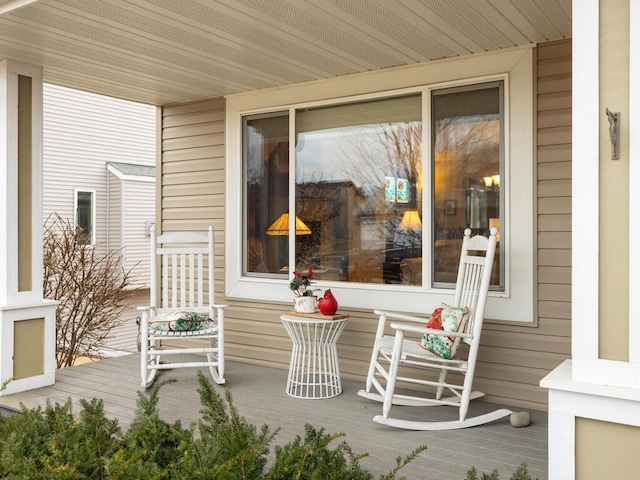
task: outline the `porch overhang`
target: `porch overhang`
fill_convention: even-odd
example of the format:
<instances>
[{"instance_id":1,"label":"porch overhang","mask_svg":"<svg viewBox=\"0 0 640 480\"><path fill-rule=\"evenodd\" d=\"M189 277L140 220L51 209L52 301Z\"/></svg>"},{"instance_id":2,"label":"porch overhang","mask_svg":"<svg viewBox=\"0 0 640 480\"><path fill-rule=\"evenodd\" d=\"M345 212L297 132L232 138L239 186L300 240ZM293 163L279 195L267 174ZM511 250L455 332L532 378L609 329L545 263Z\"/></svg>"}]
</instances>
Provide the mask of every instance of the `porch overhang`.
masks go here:
<instances>
[{"instance_id":1,"label":"porch overhang","mask_svg":"<svg viewBox=\"0 0 640 480\"><path fill-rule=\"evenodd\" d=\"M0 59L11 59L43 67L44 82L154 105L164 105L223 96L228 94L298 83L556 40L571 37L571 0L550 0L543 3L462 0L455 3L439 1L425 2L406 0L367 0L344 2L329 0L265 0L254 2L239 0L210 1L116 0L0 0Z\"/></svg>"}]
</instances>

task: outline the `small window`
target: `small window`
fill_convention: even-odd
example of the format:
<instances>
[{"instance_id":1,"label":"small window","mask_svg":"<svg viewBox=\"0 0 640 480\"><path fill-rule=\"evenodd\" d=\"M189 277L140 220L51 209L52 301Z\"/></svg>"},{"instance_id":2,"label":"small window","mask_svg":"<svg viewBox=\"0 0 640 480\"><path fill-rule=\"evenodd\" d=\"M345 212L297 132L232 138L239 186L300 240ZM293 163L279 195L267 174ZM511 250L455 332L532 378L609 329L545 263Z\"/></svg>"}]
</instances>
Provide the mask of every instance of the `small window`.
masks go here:
<instances>
[{"instance_id":1,"label":"small window","mask_svg":"<svg viewBox=\"0 0 640 480\"><path fill-rule=\"evenodd\" d=\"M82 242L86 245L94 245L95 239L95 191L81 190L75 190L75 225L77 230L82 234L83 238Z\"/></svg>"},{"instance_id":2,"label":"small window","mask_svg":"<svg viewBox=\"0 0 640 480\"><path fill-rule=\"evenodd\" d=\"M464 229L471 228L474 234L488 235L491 228L496 227L499 231L505 229L504 198L505 185L501 185L501 178L507 180L503 174L504 146L503 81L482 84L431 90L432 137L433 205L432 230L434 235L432 273L434 287L452 287L456 280L458 264ZM500 248L504 235L499 234L497 251L492 272L492 289L504 291L505 248Z\"/></svg>"},{"instance_id":3,"label":"small window","mask_svg":"<svg viewBox=\"0 0 640 480\"><path fill-rule=\"evenodd\" d=\"M288 260L287 241L288 236L289 172L289 116L285 113L273 113L275 114L244 117L245 211L245 241L244 274L251 276L262 276L270 274L286 274L285 268Z\"/></svg>"}]
</instances>

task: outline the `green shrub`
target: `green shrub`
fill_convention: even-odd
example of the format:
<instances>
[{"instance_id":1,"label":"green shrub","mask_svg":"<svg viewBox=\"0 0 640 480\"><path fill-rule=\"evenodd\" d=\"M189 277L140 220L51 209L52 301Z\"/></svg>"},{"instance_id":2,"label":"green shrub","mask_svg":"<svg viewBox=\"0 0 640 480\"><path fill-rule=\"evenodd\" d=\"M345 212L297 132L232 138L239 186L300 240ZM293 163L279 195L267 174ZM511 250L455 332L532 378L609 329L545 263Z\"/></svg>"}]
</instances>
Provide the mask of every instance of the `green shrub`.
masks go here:
<instances>
[{"instance_id":1,"label":"green shrub","mask_svg":"<svg viewBox=\"0 0 640 480\"><path fill-rule=\"evenodd\" d=\"M268 464L269 447L277 433L264 424L260 429L246 421L234 407L231 394L228 389L224 398L216 392L203 375L199 374L201 409L200 421L186 429L179 422L169 423L161 419L158 411L159 389L168 382L159 383L146 394L139 393L135 417L129 429L124 433L116 421L105 418L103 400L81 401L81 414L74 415L70 399L63 405L47 403L45 408L23 409L19 415L0 416L0 478L15 479L113 479L160 480L169 479L290 480L366 480L375 478L358 463L367 454L355 454L345 442L330 446L342 433L330 435L309 425L305 426L305 434L284 445L275 447L273 460ZM398 471L427 447L420 446L404 458L397 458L395 467L387 474L379 476L380 480L396 479Z\"/></svg>"},{"instance_id":2,"label":"green shrub","mask_svg":"<svg viewBox=\"0 0 640 480\"><path fill-rule=\"evenodd\" d=\"M468 472L465 480L499 480L499 476L497 470L493 470L490 474L483 473L481 477L478 477L477 469L474 467L468 471ZM521 464L516 471L510 478L510 480L533 480L528 471L526 464Z\"/></svg>"}]
</instances>

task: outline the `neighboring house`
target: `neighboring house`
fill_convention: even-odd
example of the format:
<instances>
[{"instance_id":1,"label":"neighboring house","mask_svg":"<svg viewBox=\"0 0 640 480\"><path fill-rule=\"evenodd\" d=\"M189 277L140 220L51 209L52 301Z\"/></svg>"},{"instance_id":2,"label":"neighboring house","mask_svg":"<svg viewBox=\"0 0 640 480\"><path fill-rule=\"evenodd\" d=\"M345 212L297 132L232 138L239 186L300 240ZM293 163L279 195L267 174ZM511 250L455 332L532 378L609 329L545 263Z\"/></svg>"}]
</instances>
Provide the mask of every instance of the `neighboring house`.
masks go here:
<instances>
[{"instance_id":1,"label":"neighboring house","mask_svg":"<svg viewBox=\"0 0 640 480\"><path fill-rule=\"evenodd\" d=\"M135 304L148 303L149 273L149 229L155 217L156 107L53 85L45 84L43 106L43 215L45 222L54 212L89 232L91 244L100 255L110 250L121 251L124 270L132 270L131 287L143 288L131 302ZM115 330L116 337L107 345L112 348L135 347L135 333L130 325L137 314L135 309L129 309L124 318L129 328Z\"/></svg>"},{"instance_id":2,"label":"neighboring house","mask_svg":"<svg viewBox=\"0 0 640 480\"><path fill-rule=\"evenodd\" d=\"M155 221L155 166L115 162L107 162L107 247L112 250L121 250L123 258L123 268L127 271L133 271L131 286L139 288L149 288L150 261L149 250L151 228Z\"/></svg>"},{"instance_id":3,"label":"neighboring house","mask_svg":"<svg viewBox=\"0 0 640 480\"><path fill-rule=\"evenodd\" d=\"M0 5L0 54L6 103L0 102L2 146L6 146L1 225L8 235L0 241L0 315L21 331L25 320L38 321L47 346L50 342L50 308L25 270L38 261L37 234L31 234L33 249L16 238L30 235L29 205L39 214L41 196L17 170L32 165L34 178L39 178L38 94L43 79L160 106L157 223L163 232L216 227L217 300L228 303L226 343L230 359L287 368L291 345L278 317L291 306L287 274L300 263L292 237L273 234L272 222L294 206L310 219L304 252L319 254L323 286L332 288L349 323L339 342L340 366L345 377L363 380L376 322L370 310L381 307L424 313L451 294L445 272L461 225L486 230L490 224L501 226L501 246L476 375L476 387L485 391L488 399L518 408L549 409L549 478L556 480L636 477L640 466L636 453L640 438L640 262L636 241L640 234L640 96L640 2L633 0L461 1L255 2L123 2L40 2L11 2ZM409 243L397 240L406 211L421 213L422 275L414 276L416 284L386 283L387 272L373 276L350 276L358 263L351 249L389 251ZM411 159L416 150L386 148L404 157L392 170L384 162L372 169L371 159L386 159L378 150L354 150L377 143L348 136L351 128L367 123L422 125L419 165ZM32 348L2 349L0 381L37 356ZM351 188L354 207L348 216L332 213L330 203L343 200L322 190L330 183ZM31 367L4 393L54 380L46 367ZM19 335L0 337L3 346L18 344ZM30 115L16 116L14 105L21 104ZM342 242L331 244L333 236L345 234ZM342 178L345 170L360 177Z\"/></svg>"}]
</instances>

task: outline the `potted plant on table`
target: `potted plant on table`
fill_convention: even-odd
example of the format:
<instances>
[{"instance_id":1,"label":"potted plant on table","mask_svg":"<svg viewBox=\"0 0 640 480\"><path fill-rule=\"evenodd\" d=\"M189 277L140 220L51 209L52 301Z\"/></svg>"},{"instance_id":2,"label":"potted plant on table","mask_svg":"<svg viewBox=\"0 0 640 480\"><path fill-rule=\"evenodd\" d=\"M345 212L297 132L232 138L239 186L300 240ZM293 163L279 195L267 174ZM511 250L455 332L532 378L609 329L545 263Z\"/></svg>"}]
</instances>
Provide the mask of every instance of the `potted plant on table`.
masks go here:
<instances>
[{"instance_id":1,"label":"potted plant on table","mask_svg":"<svg viewBox=\"0 0 640 480\"><path fill-rule=\"evenodd\" d=\"M297 271L292 272L294 276L290 283L290 288L294 293L294 308L296 312L303 313L314 313L316 310L317 297L316 299L315 290L311 286L313 278L313 268L311 265L306 273L301 273Z\"/></svg>"}]
</instances>

